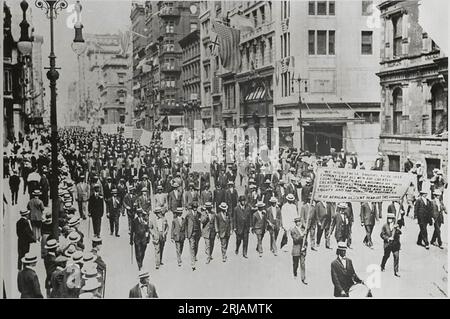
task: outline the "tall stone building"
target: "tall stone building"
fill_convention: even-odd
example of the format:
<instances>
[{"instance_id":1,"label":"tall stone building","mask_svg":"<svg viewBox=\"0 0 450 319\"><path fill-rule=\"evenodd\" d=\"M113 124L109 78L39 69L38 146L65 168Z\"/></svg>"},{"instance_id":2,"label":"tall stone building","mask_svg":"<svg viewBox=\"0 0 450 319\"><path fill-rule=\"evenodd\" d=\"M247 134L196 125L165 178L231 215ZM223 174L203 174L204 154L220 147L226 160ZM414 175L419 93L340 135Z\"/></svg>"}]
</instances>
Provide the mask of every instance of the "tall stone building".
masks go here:
<instances>
[{"instance_id":1,"label":"tall stone building","mask_svg":"<svg viewBox=\"0 0 450 319\"><path fill-rule=\"evenodd\" d=\"M427 176L431 177L434 168L443 169L446 175L448 167L448 57L439 49L439 43L435 43L422 28L419 23L419 1L384 1L379 6L382 22L381 57L379 77L381 86L382 106L381 121L380 150L385 156L386 170L397 171L403 171L403 164L409 155L413 161L421 161L427 172Z\"/></svg>"}]
</instances>

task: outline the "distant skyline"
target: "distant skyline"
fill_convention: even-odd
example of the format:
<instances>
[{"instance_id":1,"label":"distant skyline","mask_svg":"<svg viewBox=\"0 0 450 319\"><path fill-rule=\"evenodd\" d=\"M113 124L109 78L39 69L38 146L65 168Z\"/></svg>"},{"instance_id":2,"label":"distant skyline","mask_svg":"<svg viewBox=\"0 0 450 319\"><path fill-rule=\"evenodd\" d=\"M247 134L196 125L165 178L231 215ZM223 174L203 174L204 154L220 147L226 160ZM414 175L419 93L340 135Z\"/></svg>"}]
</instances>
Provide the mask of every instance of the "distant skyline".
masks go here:
<instances>
[{"instance_id":1,"label":"distant skyline","mask_svg":"<svg viewBox=\"0 0 450 319\"><path fill-rule=\"evenodd\" d=\"M80 0L83 8L82 12L83 34L117 34L119 30L125 31L130 29L131 25L130 17L132 0ZM57 57L56 61L57 67L61 67L60 73L60 77L57 83L57 91L58 121L63 120L63 114L68 110L67 106L68 90L70 83L77 80L78 76L77 71L77 57L71 47L74 37L74 29L68 28L67 23L74 11L68 12L65 10L60 12L54 24L55 28L54 38L55 40L55 53ZM44 11L36 8L34 0L28 0L29 8L27 15L27 19L34 28L34 34L43 36L44 42L42 49L42 63L43 67L49 67L50 39L50 23L46 16ZM20 5L21 0L5 0L6 4L10 7L13 15L12 21L14 38L17 42L20 36L20 29L18 26L22 19ZM49 82L46 76L47 70L43 70L43 80L46 93L45 101L45 105L48 109L50 95ZM76 0L68 0L69 8L76 3Z\"/></svg>"}]
</instances>

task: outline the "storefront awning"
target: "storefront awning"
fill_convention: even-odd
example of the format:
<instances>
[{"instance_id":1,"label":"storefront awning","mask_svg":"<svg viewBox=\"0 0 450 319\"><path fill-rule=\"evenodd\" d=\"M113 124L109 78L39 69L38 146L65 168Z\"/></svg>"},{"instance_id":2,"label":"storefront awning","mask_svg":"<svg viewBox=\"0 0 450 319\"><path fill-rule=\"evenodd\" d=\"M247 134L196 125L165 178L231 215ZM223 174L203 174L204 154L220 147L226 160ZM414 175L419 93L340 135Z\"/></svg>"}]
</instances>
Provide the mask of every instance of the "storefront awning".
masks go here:
<instances>
[{"instance_id":1,"label":"storefront awning","mask_svg":"<svg viewBox=\"0 0 450 319\"><path fill-rule=\"evenodd\" d=\"M264 101L266 96L266 90L264 87L260 86L258 86L250 91L244 99L245 102L253 102Z\"/></svg>"}]
</instances>

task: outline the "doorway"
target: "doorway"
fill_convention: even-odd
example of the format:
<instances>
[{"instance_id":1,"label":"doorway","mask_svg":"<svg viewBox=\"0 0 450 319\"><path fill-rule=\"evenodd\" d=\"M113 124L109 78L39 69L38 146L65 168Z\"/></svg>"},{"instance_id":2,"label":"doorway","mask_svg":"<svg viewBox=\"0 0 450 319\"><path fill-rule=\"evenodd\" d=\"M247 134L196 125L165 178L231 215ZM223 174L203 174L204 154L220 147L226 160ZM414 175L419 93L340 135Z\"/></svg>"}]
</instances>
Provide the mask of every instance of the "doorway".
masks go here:
<instances>
[{"instance_id":1,"label":"doorway","mask_svg":"<svg viewBox=\"0 0 450 319\"><path fill-rule=\"evenodd\" d=\"M400 172L400 156L394 155L388 155L389 165L389 171L398 172Z\"/></svg>"},{"instance_id":2,"label":"doorway","mask_svg":"<svg viewBox=\"0 0 450 319\"><path fill-rule=\"evenodd\" d=\"M427 178L429 179L433 177L433 170L436 169L440 169L441 167L441 163L440 159L430 158L426 158L426 164L427 174Z\"/></svg>"},{"instance_id":3,"label":"doorway","mask_svg":"<svg viewBox=\"0 0 450 319\"><path fill-rule=\"evenodd\" d=\"M330 155L330 149L333 148L337 151L341 150L343 143L343 125L336 125L325 123L323 124L312 124L308 126L304 127L304 141L305 149L310 152L319 155Z\"/></svg>"}]
</instances>

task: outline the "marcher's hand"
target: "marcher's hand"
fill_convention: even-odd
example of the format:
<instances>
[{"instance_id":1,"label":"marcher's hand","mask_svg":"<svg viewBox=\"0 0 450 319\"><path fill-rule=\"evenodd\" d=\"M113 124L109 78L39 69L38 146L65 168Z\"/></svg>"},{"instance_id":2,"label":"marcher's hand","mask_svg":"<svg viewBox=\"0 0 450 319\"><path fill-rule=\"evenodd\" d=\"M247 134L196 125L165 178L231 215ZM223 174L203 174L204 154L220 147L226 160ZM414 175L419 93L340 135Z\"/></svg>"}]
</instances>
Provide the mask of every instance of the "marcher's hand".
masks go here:
<instances>
[{"instance_id":1,"label":"marcher's hand","mask_svg":"<svg viewBox=\"0 0 450 319\"><path fill-rule=\"evenodd\" d=\"M344 290L341 291L341 296L346 296L346 294Z\"/></svg>"}]
</instances>

